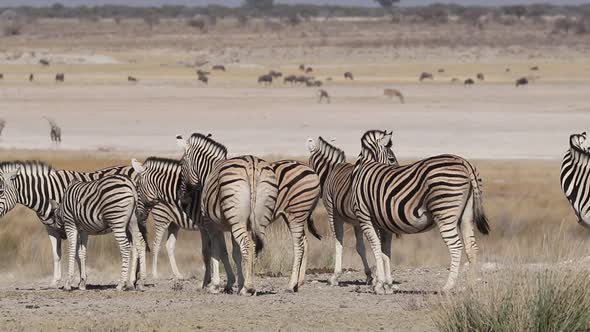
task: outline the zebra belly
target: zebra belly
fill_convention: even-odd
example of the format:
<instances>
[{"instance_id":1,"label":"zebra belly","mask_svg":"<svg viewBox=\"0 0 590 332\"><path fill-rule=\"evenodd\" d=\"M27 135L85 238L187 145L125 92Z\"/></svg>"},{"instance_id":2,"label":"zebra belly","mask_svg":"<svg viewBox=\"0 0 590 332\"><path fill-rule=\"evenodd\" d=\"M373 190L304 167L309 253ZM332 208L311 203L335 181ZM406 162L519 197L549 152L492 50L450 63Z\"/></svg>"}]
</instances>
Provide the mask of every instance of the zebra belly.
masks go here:
<instances>
[{"instance_id":1,"label":"zebra belly","mask_svg":"<svg viewBox=\"0 0 590 332\"><path fill-rule=\"evenodd\" d=\"M90 235L100 235L107 234L112 232L112 230L109 225L108 226L105 222L99 221L97 222L79 224L78 229Z\"/></svg>"}]
</instances>

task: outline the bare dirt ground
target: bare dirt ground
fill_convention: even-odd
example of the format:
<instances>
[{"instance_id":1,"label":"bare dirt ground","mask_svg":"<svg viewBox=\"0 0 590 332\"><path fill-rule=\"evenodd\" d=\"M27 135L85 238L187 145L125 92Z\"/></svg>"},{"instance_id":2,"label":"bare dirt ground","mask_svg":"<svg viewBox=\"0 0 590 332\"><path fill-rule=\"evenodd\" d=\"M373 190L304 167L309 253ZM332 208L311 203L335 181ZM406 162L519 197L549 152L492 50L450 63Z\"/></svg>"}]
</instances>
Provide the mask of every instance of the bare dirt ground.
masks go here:
<instances>
[{"instance_id":1,"label":"bare dirt ground","mask_svg":"<svg viewBox=\"0 0 590 332\"><path fill-rule=\"evenodd\" d=\"M297 293L288 293L283 290L288 278L258 277L256 281L259 289L258 296L249 298L224 294L212 295L200 290L199 281L194 279L177 282L170 280L161 280L149 284L145 292L130 291L120 292L114 290L115 284L90 282L88 291L69 291L47 289L43 282L20 282L0 285L0 330L35 330L52 331L56 330L141 331L214 330L262 330L285 331L338 330L435 331L433 320L423 318L431 313L434 292L446 279L446 269L427 269L395 270L395 276L401 290L394 295L378 296L369 293L369 286L363 285L364 274L346 272L339 287L332 287L327 284L328 275L322 274L309 275L309 282Z\"/></svg>"}]
</instances>

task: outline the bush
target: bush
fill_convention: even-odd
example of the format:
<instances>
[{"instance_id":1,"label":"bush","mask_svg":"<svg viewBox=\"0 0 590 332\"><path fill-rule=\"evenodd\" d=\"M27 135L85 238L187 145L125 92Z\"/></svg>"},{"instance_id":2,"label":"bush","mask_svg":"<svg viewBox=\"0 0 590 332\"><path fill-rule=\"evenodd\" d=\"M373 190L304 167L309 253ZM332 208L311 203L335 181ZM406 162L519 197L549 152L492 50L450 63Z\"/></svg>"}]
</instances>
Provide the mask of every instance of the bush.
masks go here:
<instances>
[{"instance_id":1,"label":"bush","mask_svg":"<svg viewBox=\"0 0 590 332\"><path fill-rule=\"evenodd\" d=\"M194 28L198 29L202 32L206 30L206 23L204 19L199 17L194 17L190 19L189 19L187 23L190 26Z\"/></svg>"},{"instance_id":2,"label":"bush","mask_svg":"<svg viewBox=\"0 0 590 332\"><path fill-rule=\"evenodd\" d=\"M23 24L18 21L12 21L3 25L2 29L3 31L3 35L6 36L14 36L22 34Z\"/></svg>"},{"instance_id":3,"label":"bush","mask_svg":"<svg viewBox=\"0 0 590 332\"><path fill-rule=\"evenodd\" d=\"M521 272L500 276L495 278L485 285L471 287L456 295L452 295L442 301L441 310L435 318L435 322L440 331L566 331L582 331L590 327L590 281L584 273L558 272L546 270L542 272Z\"/></svg>"}]
</instances>

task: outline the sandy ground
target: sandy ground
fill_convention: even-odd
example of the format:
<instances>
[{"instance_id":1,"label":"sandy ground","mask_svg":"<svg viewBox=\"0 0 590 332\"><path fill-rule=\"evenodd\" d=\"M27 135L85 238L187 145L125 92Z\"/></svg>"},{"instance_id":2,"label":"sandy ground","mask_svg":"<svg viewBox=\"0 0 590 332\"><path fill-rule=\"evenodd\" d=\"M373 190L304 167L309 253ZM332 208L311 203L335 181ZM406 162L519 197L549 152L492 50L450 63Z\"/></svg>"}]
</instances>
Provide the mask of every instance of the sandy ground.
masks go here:
<instances>
[{"instance_id":1,"label":"sandy ground","mask_svg":"<svg viewBox=\"0 0 590 332\"><path fill-rule=\"evenodd\" d=\"M395 270L395 277L401 290L392 295L377 296L369 293L369 286L363 285L361 273L345 273L341 286L333 287L327 285L328 274L308 274L308 282L298 294L287 293L282 288L287 282L286 278L258 277L256 281L259 289L258 296L249 298L226 294L216 295L207 294L198 287L199 282L194 279L177 282L170 280L161 280L154 283L150 282L145 292L116 292L113 284L91 282L88 291L68 291L48 289L45 282L27 282L0 284L0 330L41 330L45 331L62 330L135 331L218 330L270 330L274 331L343 330L434 331L434 322L429 318L437 300L434 292L444 281L447 275L446 269L416 269L411 270Z\"/></svg>"},{"instance_id":2,"label":"sandy ground","mask_svg":"<svg viewBox=\"0 0 590 332\"><path fill-rule=\"evenodd\" d=\"M297 87L234 87L220 83L205 87L189 81L183 84L176 83L164 84L144 82L138 85L34 84L8 84L0 89L1 116L8 122L0 140L0 148L50 149L55 148L49 141L49 127L42 116L50 116L62 126L63 141L59 148L73 150L132 151L144 154L178 155L174 139L175 135L196 132L213 133L215 138L227 145L231 155L251 153L257 154L306 155L306 137L334 137L350 158L354 158L358 150L358 139L364 130L371 128L392 128L395 133L395 150L401 158L413 158L442 153L454 153L469 158L562 158L569 134L585 130L590 122L590 106L587 102L588 85L569 83L539 83L520 88L507 84L484 83L469 87L447 83L401 84L353 84L334 83L325 87L332 97L332 104L317 104L316 89ZM383 87L398 87L406 95L406 105L381 97Z\"/></svg>"}]
</instances>

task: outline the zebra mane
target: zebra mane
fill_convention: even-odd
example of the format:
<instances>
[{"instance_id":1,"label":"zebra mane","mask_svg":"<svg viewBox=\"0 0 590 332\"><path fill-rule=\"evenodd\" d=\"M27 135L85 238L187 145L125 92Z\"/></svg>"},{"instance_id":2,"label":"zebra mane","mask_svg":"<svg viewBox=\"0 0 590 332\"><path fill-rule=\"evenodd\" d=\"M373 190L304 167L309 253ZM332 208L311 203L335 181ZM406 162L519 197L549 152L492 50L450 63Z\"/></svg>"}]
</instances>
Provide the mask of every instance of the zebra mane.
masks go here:
<instances>
[{"instance_id":1,"label":"zebra mane","mask_svg":"<svg viewBox=\"0 0 590 332\"><path fill-rule=\"evenodd\" d=\"M150 156L145 160L144 164L152 164L150 163L158 164L162 164L174 166L180 166L180 161L176 159L158 157L156 156Z\"/></svg>"},{"instance_id":2,"label":"zebra mane","mask_svg":"<svg viewBox=\"0 0 590 332\"><path fill-rule=\"evenodd\" d=\"M7 172L12 171L20 167L23 171L34 169L40 169L49 173L50 172L56 170L52 166L42 161L33 160L31 161L14 161L0 162L0 172Z\"/></svg>"},{"instance_id":3,"label":"zebra mane","mask_svg":"<svg viewBox=\"0 0 590 332\"><path fill-rule=\"evenodd\" d=\"M226 158L227 154L227 148L222 144L210 138L210 135L205 135L198 133L193 133L189 139L189 143L192 144L197 143L201 141L205 142L208 146L211 146L221 152Z\"/></svg>"},{"instance_id":4,"label":"zebra mane","mask_svg":"<svg viewBox=\"0 0 590 332\"><path fill-rule=\"evenodd\" d=\"M344 151L334 146L327 142L324 138L320 136L318 139L319 142L318 147L319 153L325 156L336 156L336 161L341 163L346 161L346 159Z\"/></svg>"},{"instance_id":5,"label":"zebra mane","mask_svg":"<svg viewBox=\"0 0 590 332\"><path fill-rule=\"evenodd\" d=\"M386 130L367 130L361 138L361 155L371 158L372 160L376 160L376 154L379 148L378 145L380 140L386 135L388 134ZM390 139L386 146L387 148L391 147L392 143Z\"/></svg>"},{"instance_id":6,"label":"zebra mane","mask_svg":"<svg viewBox=\"0 0 590 332\"><path fill-rule=\"evenodd\" d=\"M588 147L583 147L581 144L586 141L586 132L584 132L580 134L574 134L570 135L569 144L570 142L570 151L575 152L577 152L585 156L590 156L590 152Z\"/></svg>"}]
</instances>

